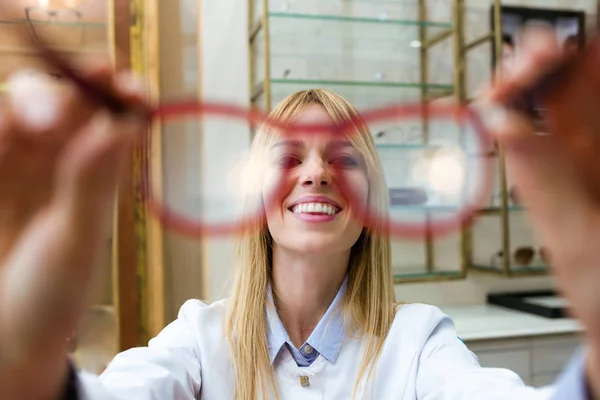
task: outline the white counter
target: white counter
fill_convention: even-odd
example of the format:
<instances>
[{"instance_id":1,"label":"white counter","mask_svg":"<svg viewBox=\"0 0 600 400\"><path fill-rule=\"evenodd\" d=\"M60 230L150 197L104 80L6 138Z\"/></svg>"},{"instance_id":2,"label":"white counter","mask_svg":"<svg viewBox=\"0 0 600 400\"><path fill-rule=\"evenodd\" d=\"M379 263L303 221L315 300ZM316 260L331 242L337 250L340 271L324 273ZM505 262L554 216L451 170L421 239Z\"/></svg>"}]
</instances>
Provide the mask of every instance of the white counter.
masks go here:
<instances>
[{"instance_id":1,"label":"white counter","mask_svg":"<svg viewBox=\"0 0 600 400\"><path fill-rule=\"evenodd\" d=\"M577 320L565 318L553 319L538 316L501 307L488 305L478 305L474 306L439 306L443 311L453 319L458 333L461 339L468 341L521 337L545 335L574 333L581 332L582 327Z\"/></svg>"}]
</instances>

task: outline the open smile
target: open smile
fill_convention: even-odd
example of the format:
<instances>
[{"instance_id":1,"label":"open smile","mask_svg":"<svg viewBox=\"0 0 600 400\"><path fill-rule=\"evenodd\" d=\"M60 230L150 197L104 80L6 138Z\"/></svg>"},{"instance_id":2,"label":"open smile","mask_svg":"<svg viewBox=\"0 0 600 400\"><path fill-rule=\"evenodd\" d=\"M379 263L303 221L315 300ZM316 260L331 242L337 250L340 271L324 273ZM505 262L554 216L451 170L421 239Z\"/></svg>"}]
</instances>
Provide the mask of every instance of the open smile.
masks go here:
<instances>
[{"instance_id":1,"label":"open smile","mask_svg":"<svg viewBox=\"0 0 600 400\"><path fill-rule=\"evenodd\" d=\"M290 212L291 211L296 214L321 214L334 215L340 212L341 210L340 208L334 205L326 203L311 202L309 203L304 203L298 204L290 208Z\"/></svg>"},{"instance_id":2,"label":"open smile","mask_svg":"<svg viewBox=\"0 0 600 400\"><path fill-rule=\"evenodd\" d=\"M296 217L304 221L313 222L325 222L333 220L343 209L336 203L328 199L308 200L309 199L294 203L288 209L288 211L292 212Z\"/></svg>"}]
</instances>

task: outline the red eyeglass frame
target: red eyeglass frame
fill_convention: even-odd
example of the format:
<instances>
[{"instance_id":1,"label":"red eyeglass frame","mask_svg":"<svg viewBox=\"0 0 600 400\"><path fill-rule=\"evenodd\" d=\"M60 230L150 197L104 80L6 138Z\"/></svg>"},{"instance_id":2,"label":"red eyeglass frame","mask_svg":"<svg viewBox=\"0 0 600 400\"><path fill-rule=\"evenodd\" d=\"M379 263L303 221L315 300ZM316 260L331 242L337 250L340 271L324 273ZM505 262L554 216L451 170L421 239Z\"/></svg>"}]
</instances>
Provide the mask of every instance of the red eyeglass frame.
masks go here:
<instances>
[{"instance_id":1,"label":"red eyeglass frame","mask_svg":"<svg viewBox=\"0 0 600 400\"><path fill-rule=\"evenodd\" d=\"M154 108L150 114L150 119L166 121L171 118L179 118L190 114L197 117L224 117L244 121L250 126L266 125L275 129L283 136L293 138L298 134L307 135L333 134L348 137L356 129L377 121L417 117L421 119L425 112L430 117L449 119L457 119L462 123L468 123L473 126L479 143L477 148L487 149L493 146L490 137L478 115L470 108L457 105L425 105L420 103L396 105L374 109L360 114L350 120L335 124L306 124L289 122L283 123L274 120L260 110L227 104L193 101L167 103ZM368 207L358 206L363 203L350 189L342 173L336 174L336 181L343 195L355 211L354 217L363 222L366 227L377 226L390 236L416 239L447 234L468 224L490 197L492 188L493 162L487 151L481 151L482 180L473 202L463 208L451 217L424 224L419 222L410 223L392 221L386 216L382 216L370 211ZM195 221L167 207L151 192L151 175L149 169L145 168L142 175L143 196L146 200L149 209L163 225L183 234L194 236L210 235L215 236L245 232L263 224L269 207L276 207L283 194L284 186L277 187L268 199L263 199L264 207L255 215L228 223L209 224L199 221ZM144 159L148 158L147 150L150 146L150 137L146 133L144 146Z\"/></svg>"}]
</instances>

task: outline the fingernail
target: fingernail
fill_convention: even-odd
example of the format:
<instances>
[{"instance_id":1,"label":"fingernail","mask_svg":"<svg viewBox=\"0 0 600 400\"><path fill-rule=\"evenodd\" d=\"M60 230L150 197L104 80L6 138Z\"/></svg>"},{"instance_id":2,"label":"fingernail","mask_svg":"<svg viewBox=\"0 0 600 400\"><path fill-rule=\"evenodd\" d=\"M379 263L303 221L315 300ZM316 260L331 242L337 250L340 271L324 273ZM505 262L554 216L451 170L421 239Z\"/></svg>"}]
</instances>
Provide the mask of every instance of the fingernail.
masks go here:
<instances>
[{"instance_id":1,"label":"fingernail","mask_svg":"<svg viewBox=\"0 0 600 400\"><path fill-rule=\"evenodd\" d=\"M505 125L508 120L508 112L505 107L499 106L493 106L488 110L487 115L487 119L488 123L492 128L496 127L497 128Z\"/></svg>"},{"instance_id":2,"label":"fingernail","mask_svg":"<svg viewBox=\"0 0 600 400\"><path fill-rule=\"evenodd\" d=\"M20 71L12 76L7 83L7 90L9 101L18 120L26 128L34 130L43 130L53 125L59 117L60 100L58 92L52 85L49 80L42 76L42 74L31 71Z\"/></svg>"},{"instance_id":3,"label":"fingernail","mask_svg":"<svg viewBox=\"0 0 600 400\"><path fill-rule=\"evenodd\" d=\"M142 79L142 78L129 72L119 72L115 78L117 84L119 88L127 92L134 94L140 94L144 92L146 88L145 82Z\"/></svg>"},{"instance_id":4,"label":"fingernail","mask_svg":"<svg viewBox=\"0 0 600 400\"><path fill-rule=\"evenodd\" d=\"M505 125L509 118L509 113L507 109L503 106L498 104L493 104L488 103L480 105L475 105L474 107L479 113L486 128L494 132L499 128Z\"/></svg>"}]
</instances>

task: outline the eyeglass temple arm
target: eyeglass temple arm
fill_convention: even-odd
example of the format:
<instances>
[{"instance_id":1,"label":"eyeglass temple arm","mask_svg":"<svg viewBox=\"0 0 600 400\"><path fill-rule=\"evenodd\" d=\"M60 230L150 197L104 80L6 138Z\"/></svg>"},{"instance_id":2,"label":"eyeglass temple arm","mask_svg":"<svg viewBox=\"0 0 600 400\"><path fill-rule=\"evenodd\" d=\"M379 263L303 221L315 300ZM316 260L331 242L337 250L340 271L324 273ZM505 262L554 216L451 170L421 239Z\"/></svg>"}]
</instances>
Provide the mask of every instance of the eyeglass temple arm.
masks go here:
<instances>
[{"instance_id":1,"label":"eyeglass temple arm","mask_svg":"<svg viewBox=\"0 0 600 400\"><path fill-rule=\"evenodd\" d=\"M109 90L102 86L91 82L83 77L61 56L59 52L54 50L37 35L33 26L33 22L30 17L29 10L26 10L26 15L28 30L34 44L47 63L58 70L64 76L71 81L83 92L98 103L106 108L112 113L116 115L124 115L134 111L125 102Z\"/></svg>"}]
</instances>

